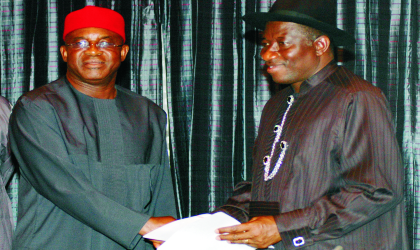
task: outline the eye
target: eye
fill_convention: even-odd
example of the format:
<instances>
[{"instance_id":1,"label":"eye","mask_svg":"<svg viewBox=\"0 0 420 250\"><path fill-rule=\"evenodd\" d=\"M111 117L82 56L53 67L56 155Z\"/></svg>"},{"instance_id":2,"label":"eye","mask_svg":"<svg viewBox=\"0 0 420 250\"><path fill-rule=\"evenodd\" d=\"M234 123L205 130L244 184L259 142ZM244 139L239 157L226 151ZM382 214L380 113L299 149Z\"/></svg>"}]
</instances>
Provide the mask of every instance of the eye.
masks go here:
<instances>
[{"instance_id":1,"label":"eye","mask_svg":"<svg viewBox=\"0 0 420 250\"><path fill-rule=\"evenodd\" d=\"M270 43L266 41L262 41L261 44L263 47L267 47L271 44Z\"/></svg>"},{"instance_id":2,"label":"eye","mask_svg":"<svg viewBox=\"0 0 420 250\"><path fill-rule=\"evenodd\" d=\"M114 43L112 43L105 41L100 41L96 46L99 48L109 48L114 47Z\"/></svg>"},{"instance_id":3,"label":"eye","mask_svg":"<svg viewBox=\"0 0 420 250\"><path fill-rule=\"evenodd\" d=\"M285 41L279 41L277 42L279 46L280 47L282 48L283 47L287 47L291 44Z\"/></svg>"},{"instance_id":4,"label":"eye","mask_svg":"<svg viewBox=\"0 0 420 250\"><path fill-rule=\"evenodd\" d=\"M82 49L87 48L89 47L89 42L86 40L82 40L80 41L79 41L75 43L74 44L73 46L77 48L84 48Z\"/></svg>"}]
</instances>

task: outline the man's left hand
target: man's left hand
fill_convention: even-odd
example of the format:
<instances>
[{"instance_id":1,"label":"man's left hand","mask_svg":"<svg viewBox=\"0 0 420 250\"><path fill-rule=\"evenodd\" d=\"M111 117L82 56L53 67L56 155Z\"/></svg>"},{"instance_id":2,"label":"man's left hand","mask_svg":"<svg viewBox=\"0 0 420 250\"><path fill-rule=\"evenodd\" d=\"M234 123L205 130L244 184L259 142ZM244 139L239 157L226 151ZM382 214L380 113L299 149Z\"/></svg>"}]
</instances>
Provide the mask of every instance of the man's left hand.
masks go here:
<instances>
[{"instance_id":1,"label":"man's left hand","mask_svg":"<svg viewBox=\"0 0 420 250\"><path fill-rule=\"evenodd\" d=\"M261 216L252 218L249 222L234 226L230 227L220 228L215 232L220 234L217 239L222 240L226 240L232 243L247 244L253 247L258 248L266 248L271 245L281 241L281 237L278 231L278 229L273 216Z\"/></svg>"}]
</instances>

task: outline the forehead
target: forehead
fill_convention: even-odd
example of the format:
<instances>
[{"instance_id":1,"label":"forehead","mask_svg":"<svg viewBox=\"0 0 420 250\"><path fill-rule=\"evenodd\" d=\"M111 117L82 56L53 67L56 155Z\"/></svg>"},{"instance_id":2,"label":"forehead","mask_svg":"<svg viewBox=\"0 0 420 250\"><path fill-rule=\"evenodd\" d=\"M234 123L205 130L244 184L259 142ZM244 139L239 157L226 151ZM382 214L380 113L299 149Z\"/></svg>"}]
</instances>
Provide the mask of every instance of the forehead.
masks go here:
<instances>
[{"instance_id":1,"label":"forehead","mask_svg":"<svg viewBox=\"0 0 420 250\"><path fill-rule=\"evenodd\" d=\"M263 33L263 37L268 39L269 38L274 38L291 35L295 36L301 34L302 34L302 29L300 25L292 22L272 21L271 22L267 22L265 29Z\"/></svg>"},{"instance_id":2,"label":"forehead","mask_svg":"<svg viewBox=\"0 0 420 250\"><path fill-rule=\"evenodd\" d=\"M66 42L78 39L95 40L107 38L118 40L118 39L123 40L121 36L118 34L112 31L106 29L93 27L89 27L87 28L83 28L75 30L66 35L65 40Z\"/></svg>"}]
</instances>

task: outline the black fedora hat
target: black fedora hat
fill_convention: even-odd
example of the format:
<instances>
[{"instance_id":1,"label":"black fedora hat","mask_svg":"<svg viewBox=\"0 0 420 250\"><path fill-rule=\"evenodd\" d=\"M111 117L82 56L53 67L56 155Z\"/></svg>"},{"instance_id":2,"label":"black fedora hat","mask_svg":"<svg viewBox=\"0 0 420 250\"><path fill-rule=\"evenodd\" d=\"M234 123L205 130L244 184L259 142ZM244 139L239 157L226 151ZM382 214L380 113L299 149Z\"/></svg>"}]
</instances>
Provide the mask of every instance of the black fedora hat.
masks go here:
<instances>
[{"instance_id":1,"label":"black fedora hat","mask_svg":"<svg viewBox=\"0 0 420 250\"><path fill-rule=\"evenodd\" d=\"M343 30L336 28L336 0L277 0L268 12L260 12L247 14L242 18L245 22L259 29L264 30L267 22L274 21L293 22L311 27L321 31L328 35L336 46L352 46L355 42L355 38Z\"/></svg>"}]
</instances>

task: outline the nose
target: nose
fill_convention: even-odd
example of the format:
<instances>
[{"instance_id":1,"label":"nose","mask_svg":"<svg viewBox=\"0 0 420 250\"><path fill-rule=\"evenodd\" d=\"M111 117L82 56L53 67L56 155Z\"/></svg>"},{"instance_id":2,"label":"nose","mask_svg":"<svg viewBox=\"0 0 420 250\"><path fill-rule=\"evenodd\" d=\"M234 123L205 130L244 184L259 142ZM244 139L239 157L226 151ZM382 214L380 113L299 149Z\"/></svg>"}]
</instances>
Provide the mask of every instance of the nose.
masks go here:
<instances>
[{"instance_id":1,"label":"nose","mask_svg":"<svg viewBox=\"0 0 420 250\"><path fill-rule=\"evenodd\" d=\"M273 44L267 45L263 47L260 53L261 58L265 61L268 61L273 59L279 56L278 50L279 52L279 47L277 42L274 42Z\"/></svg>"},{"instance_id":2,"label":"nose","mask_svg":"<svg viewBox=\"0 0 420 250\"><path fill-rule=\"evenodd\" d=\"M96 55L104 53L101 51L103 50L98 49L98 48L95 43L90 43L88 48L84 51L87 54L92 55Z\"/></svg>"}]
</instances>

